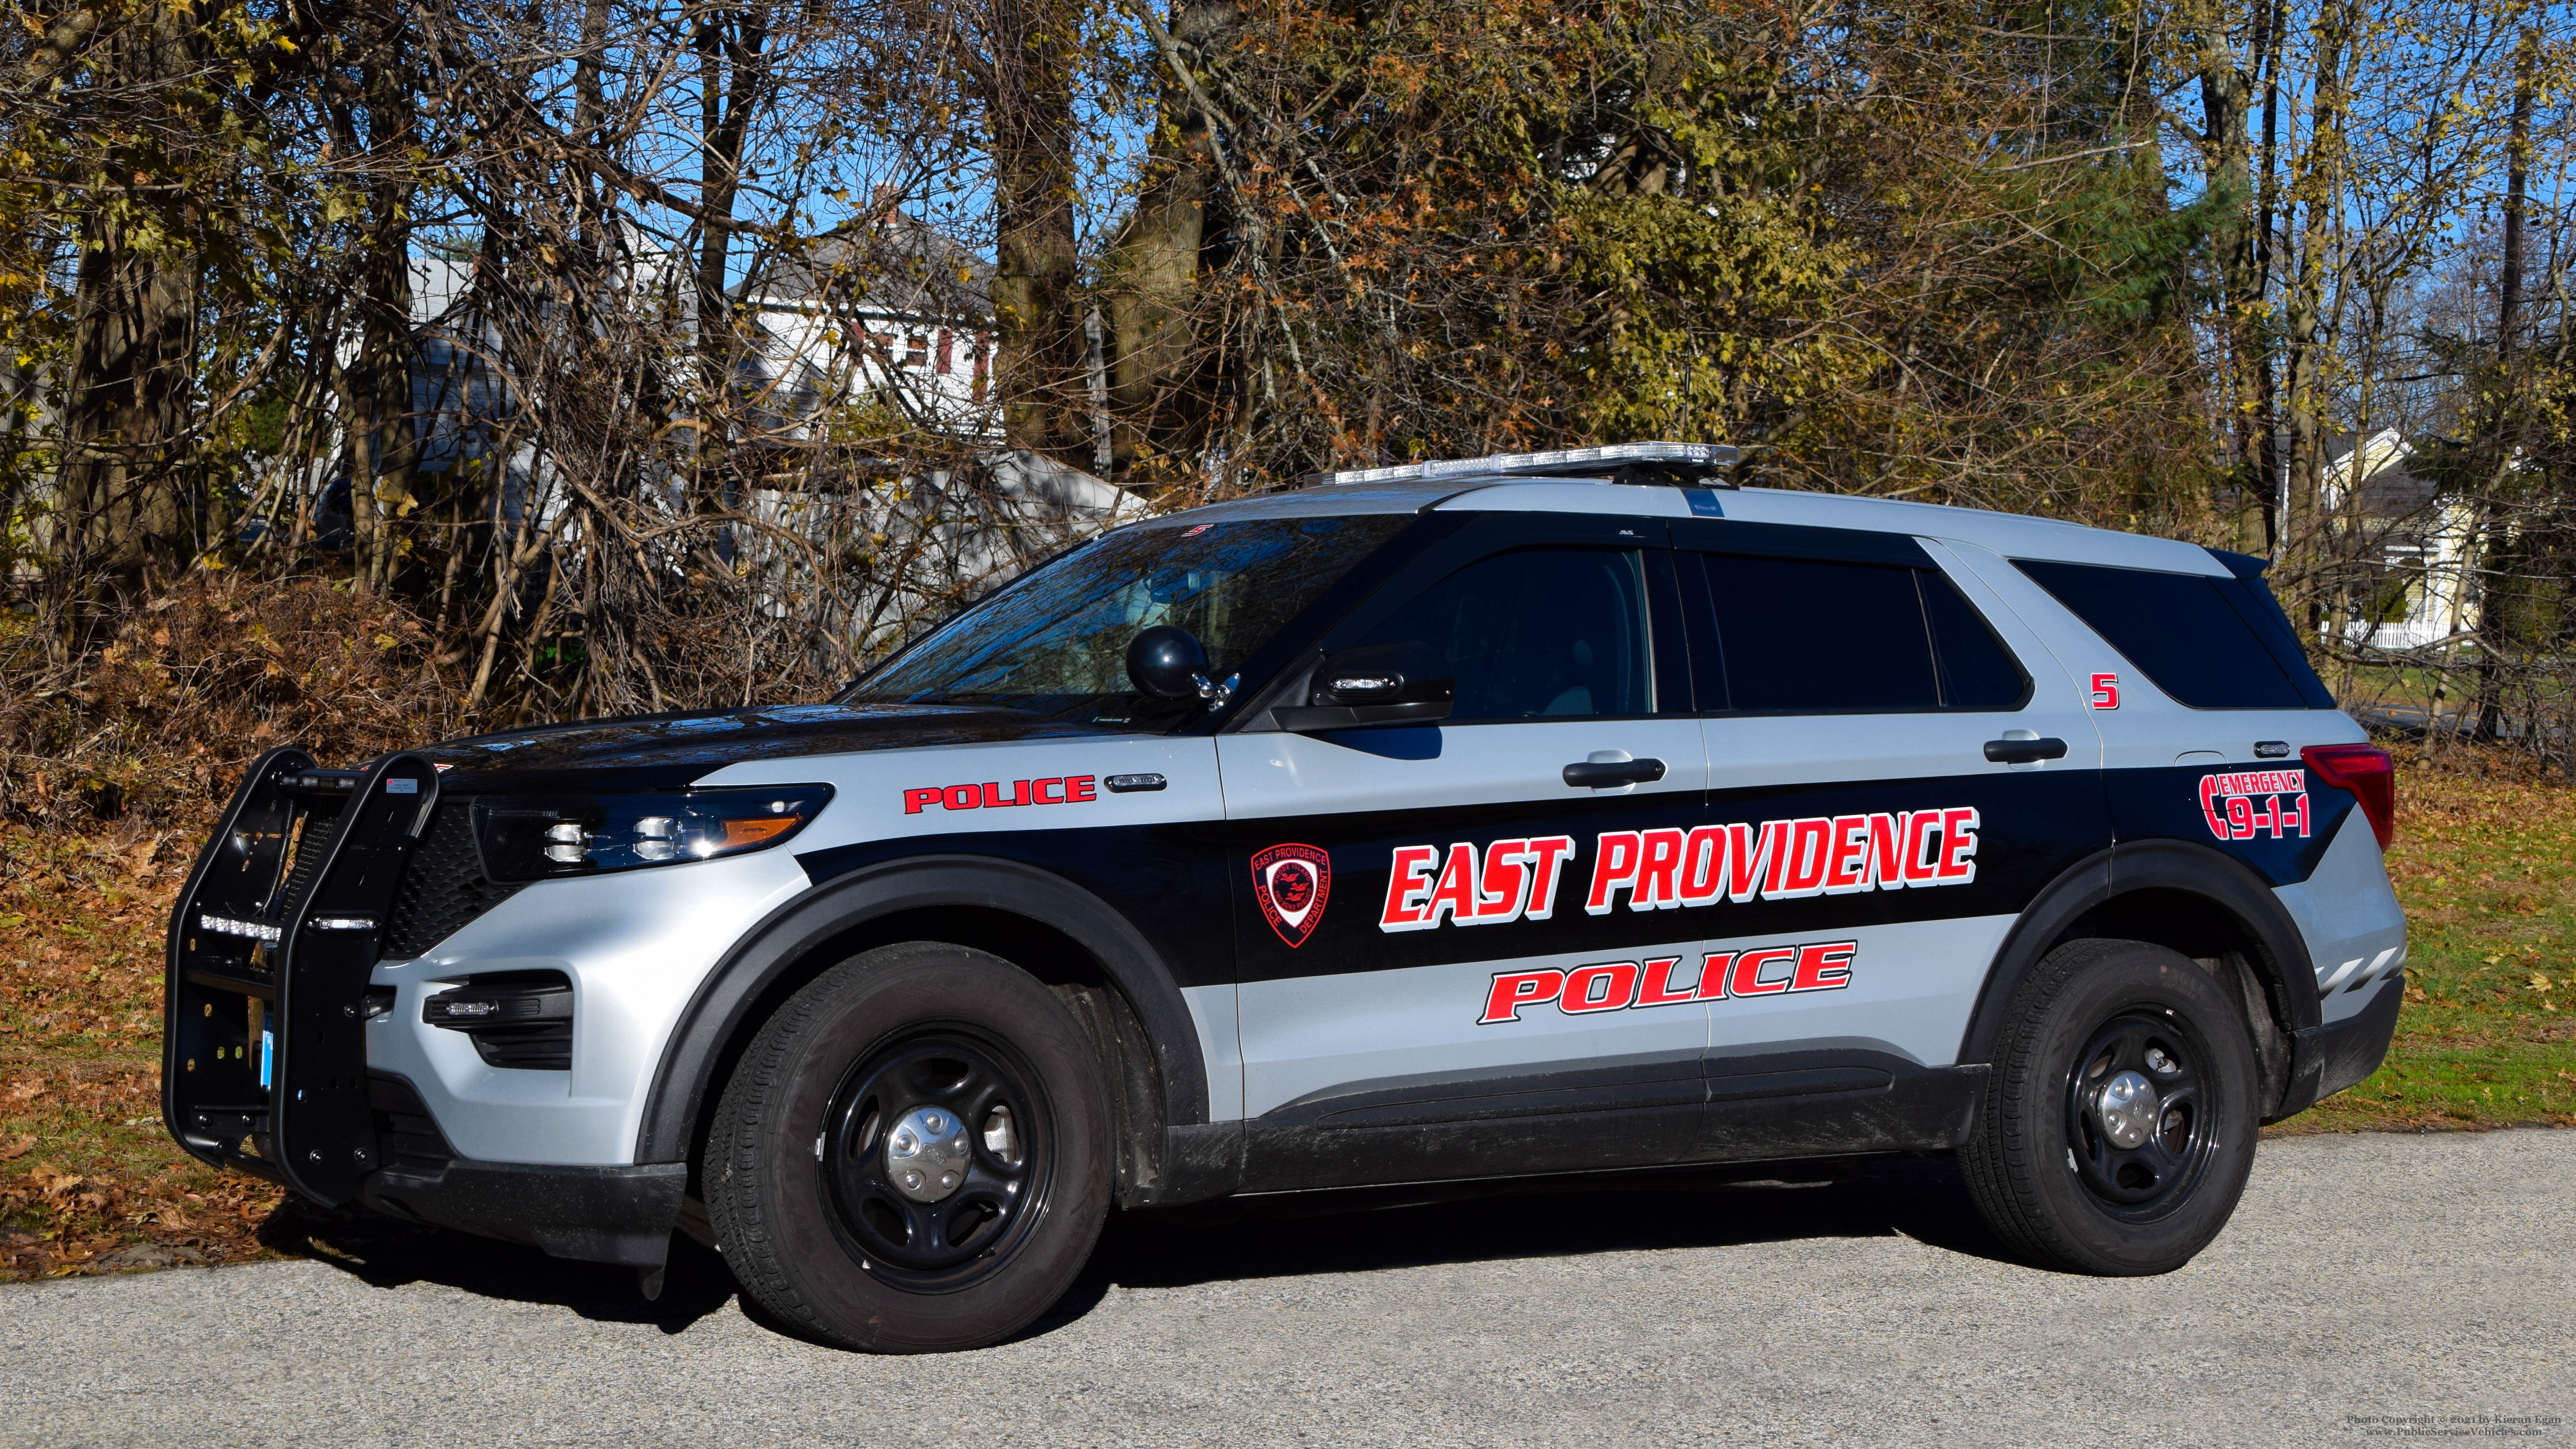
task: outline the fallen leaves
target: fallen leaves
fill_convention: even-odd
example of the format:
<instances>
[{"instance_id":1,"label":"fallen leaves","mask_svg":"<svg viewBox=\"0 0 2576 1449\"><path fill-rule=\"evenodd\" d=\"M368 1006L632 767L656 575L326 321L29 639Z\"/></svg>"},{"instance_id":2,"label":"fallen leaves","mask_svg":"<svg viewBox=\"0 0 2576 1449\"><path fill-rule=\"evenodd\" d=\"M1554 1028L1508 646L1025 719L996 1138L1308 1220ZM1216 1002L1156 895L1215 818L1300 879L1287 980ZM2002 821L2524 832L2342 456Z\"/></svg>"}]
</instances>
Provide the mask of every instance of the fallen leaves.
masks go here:
<instances>
[{"instance_id":1,"label":"fallen leaves","mask_svg":"<svg viewBox=\"0 0 2576 1449\"><path fill-rule=\"evenodd\" d=\"M29 1167L28 1176L46 1199L58 1199L86 1180L82 1176L65 1172L48 1163L39 1162Z\"/></svg>"},{"instance_id":2,"label":"fallen leaves","mask_svg":"<svg viewBox=\"0 0 2576 1449\"><path fill-rule=\"evenodd\" d=\"M162 1128L158 1108L163 932L189 853L180 835L132 822L93 836L18 828L0 830L0 1279L240 1259L265 1252L255 1235L281 1198L278 1188L261 1181L218 1173L184 1156Z\"/></svg>"}]
</instances>

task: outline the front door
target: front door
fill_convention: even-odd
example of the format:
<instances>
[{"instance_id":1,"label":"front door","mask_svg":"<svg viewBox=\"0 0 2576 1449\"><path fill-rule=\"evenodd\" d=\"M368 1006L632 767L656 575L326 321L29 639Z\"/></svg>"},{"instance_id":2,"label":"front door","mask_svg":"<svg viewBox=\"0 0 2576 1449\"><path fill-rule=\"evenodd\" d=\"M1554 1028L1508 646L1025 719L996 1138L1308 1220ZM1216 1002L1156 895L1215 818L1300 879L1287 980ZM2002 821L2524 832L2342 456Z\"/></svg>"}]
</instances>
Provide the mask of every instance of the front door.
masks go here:
<instances>
[{"instance_id":1,"label":"front door","mask_svg":"<svg viewBox=\"0 0 2576 1449\"><path fill-rule=\"evenodd\" d=\"M1593 895L1602 842L1681 836L1699 822L1706 771L1662 521L1489 515L1420 559L1322 641L1326 652L1368 643L1423 642L1445 658L1458 684L1454 713L1443 724L1305 734L1257 730L1219 739L1234 870L1249 1186L1394 1181L1669 1160L1686 1152L1698 1115L1709 1011L1696 997L1696 945L1684 921Z\"/></svg>"}]
</instances>

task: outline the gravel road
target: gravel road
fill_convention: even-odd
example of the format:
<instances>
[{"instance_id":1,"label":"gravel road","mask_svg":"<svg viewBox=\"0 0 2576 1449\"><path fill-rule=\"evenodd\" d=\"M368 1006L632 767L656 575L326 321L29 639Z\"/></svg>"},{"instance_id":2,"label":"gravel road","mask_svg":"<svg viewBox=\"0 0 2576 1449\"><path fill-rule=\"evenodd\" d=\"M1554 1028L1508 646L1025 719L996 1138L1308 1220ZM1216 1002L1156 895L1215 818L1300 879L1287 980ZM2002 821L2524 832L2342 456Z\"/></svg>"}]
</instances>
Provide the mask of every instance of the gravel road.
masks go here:
<instances>
[{"instance_id":1,"label":"gravel road","mask_svg":"<svg viewBox=\"0 0 2576 1449\"><path fill-rule=\"evenodd\" d=\"M1991 1257L1940 1166L1907 1163L1829 1185L1595 1191L1235 1223L1120 1221L1068 1303L1019 1340L977 1354L874 1360L795 1342L744 1316L716 1259L693 1253L658 1304L637 1297L630 1276L446 1235L339 1238L336 1258L0 1288L0 1442L15 1444L651 1445L1460 1444L2270 1445L2576 1442L2576 1130L2305 1139L2266 1143L2235 1224L2189 1268L2159 1279L2095 1280L2035 1271Z\"/></svg>"}]
</instances>

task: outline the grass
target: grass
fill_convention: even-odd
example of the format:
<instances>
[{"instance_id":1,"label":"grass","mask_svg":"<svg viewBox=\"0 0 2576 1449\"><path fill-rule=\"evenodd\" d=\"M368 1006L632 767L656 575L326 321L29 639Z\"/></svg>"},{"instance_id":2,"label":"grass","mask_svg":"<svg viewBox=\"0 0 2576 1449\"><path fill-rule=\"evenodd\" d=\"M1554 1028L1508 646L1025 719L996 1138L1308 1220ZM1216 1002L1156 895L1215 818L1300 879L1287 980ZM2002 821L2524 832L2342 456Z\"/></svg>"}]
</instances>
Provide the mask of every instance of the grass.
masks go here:
<instances>
[{"instance_id":1,"label":"grass","mask_svg":"<svg viewBox=\"0 0 2576 1449\"><path fill-rule=\"evenodd\" d=\"M172 1145L157 1116L163 927L197 841L128 825L83 838L39 834L22 826L0 832L0 1279L263 1257L282 1194L268 1184L203 1168ZM2530 1123L2576 1124L2576 898L2576 788L2407 772L2400 778L2401 832L2390 856L2391 874L2411 919L2408 995L2387 1065L2366 1082L2271 1130L2274 1134L2382 1129L2475 1129Z\"/></svg>"},{"instance_id":2,"label":"grass","mask_svg":"<svg viewBox=\"0 0 2576 1449\"><path fill-rule=\"evenodd\" d=\"M2400 776L2400 832L2389 853L2390 875L2409 917L2407 998L2388 1060L2370 1080L2275 1128L2273 1132L2486 1127L2542 1122L2576 1126L2576 966L2576 787L2406 772Z\"/></svg>"}]
</instances>

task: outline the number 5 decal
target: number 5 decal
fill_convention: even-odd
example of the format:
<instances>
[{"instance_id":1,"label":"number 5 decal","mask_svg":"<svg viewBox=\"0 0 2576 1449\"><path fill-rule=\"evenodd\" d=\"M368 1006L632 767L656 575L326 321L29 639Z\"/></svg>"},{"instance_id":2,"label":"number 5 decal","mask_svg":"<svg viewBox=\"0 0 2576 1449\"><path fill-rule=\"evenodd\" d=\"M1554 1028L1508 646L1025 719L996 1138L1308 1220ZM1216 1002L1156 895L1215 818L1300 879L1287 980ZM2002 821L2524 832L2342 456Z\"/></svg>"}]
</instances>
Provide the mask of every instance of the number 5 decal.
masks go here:
<instances>
[{"instance_id":1,"label":"number 5 decal","mask_svg":"<svg viewBox=\"0 0 2576 1449\"><path fill-rule=\"evenodd\" d=\"M2112 673L2096 673L2091 676L2091 707L2097 710L2116 710L2120 705L2119 683L2117 675Z\"/></svg>"}]
</instances>

